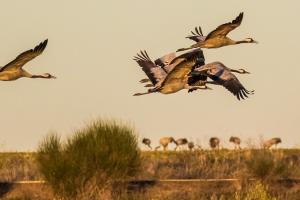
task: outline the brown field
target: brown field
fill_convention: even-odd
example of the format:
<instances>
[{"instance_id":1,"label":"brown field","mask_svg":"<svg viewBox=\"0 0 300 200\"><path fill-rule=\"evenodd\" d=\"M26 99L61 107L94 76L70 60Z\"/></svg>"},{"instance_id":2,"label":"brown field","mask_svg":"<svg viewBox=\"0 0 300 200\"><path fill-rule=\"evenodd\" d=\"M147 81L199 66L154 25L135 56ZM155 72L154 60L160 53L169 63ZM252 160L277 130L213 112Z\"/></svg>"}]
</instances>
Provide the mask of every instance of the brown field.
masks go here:
<instances>
[{"instance_id":1,"label":"brown field","mask_svg":"<svg viewBox=\"0 0 300 200\"><path fill-rule=\"evenodd\" d=\"M162 152L142 152L142 164L141 169L137 176L132 178L127 191L120 199L170 199L174 200L197 199L246 199L250 195L263 195L267 194L274 199L300 199L300 157L300 150L296 149L279 149L270 151L260 150L248 150L236 151L223 149L219 151L195 151L191 152L187 151L176 152L172 151ZM43 180L42 176L39 172L35 157L35 153L0 153L0 195L0 199L54 199L51 189L46 183L18 184L12 182L21 181ZM202 179L215 179L217 180L206 181ZM192 179L201 179L195 181Z\"/></svg>"}]
</instances>

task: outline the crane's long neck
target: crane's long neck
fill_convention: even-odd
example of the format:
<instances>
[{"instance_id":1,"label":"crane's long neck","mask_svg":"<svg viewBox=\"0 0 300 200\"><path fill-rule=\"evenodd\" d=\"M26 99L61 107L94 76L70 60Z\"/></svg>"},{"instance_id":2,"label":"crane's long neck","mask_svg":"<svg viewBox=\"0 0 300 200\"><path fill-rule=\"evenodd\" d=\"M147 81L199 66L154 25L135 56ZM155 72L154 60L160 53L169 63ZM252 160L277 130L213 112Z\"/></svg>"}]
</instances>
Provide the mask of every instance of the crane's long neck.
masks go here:
<instances>
[{"instance_id":1,"label":"crane's long neck","mask_svg":"<svg viewBox=\"0 0 300 200\"><path fill-rule=\"evenodd\" d=\"M50 78L50 76L45 74L39 75L33 75L28 72L24 70L22 70L22 75L23 77L32 78Z\"/></svg>"},{"instance_id":2,"label":"crane's long neck","mask_svg":"<svg viewBox=\"0 0 300 200\"><path fill-rule=\"evenodd\" d=\"M42 75L31 75L30 79L31 78L50 78L48 76Z\"/></svg>"},{"instance_id":3,"label":"crane's long neck","mask_svg":"<svg viewBox=\"0 0 300 200\"><path fill-rule=\"evenodd\" d=\"M229 70L232 72L238 73L242 74L242 72L238 70L232 69Z\"/></svg>"},{"instance_id":4,"label":"crane's long neck","mask_svg":"<svg viewBox=\"0 0 300 200\"><path fill-rule=\"evenodd\" d=\"M253 43L253 41L248 39L248 38L243 40L237 41L235 41L235 44L248 43Z\"/></svg>"}]
</instances>

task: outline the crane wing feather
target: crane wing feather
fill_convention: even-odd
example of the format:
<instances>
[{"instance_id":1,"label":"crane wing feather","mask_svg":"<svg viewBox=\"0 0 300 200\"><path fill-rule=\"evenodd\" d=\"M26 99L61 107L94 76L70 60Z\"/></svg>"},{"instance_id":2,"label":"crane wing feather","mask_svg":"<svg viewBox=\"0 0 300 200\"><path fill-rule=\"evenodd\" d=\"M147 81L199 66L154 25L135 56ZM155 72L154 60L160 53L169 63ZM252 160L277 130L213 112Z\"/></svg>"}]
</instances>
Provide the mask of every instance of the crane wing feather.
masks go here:
<instances>
[{"instance_id":1,"label":"crane wing feather","mask_svg":"<svg viewBox=\"0 0 300 200\"><path fill-rule=\"evenodd\" d=\"M232 77L231 79L227 80L223 80L223 86L228 90L235 96L239 99L237 100L248 98L248 95L253 94L254 91L248 91L240 82L235 76L235 75L231 73Z\"/></svg>"},{"instance_id":2,"label":"crane wing feather","mask_svg":"<svg viewBox=\"0 0 300 200\"><path fill-rule=\"evenodd\" d=\"M155 60L154 62L155 64L161 66L168 74L175 66L174 64L170 64L173 59L176 58L176 53L174 52L171 53L167 54L163 56L162 57Z\"/></svg>"},{"instance_id":3,"label":"crane wing feather","mask_svg":"<svg viewBox=\"0 0 300 200\"><path fill-rule=\"evenodd\" d=\"M243 12L242 12L231 22L226 23L219 26L214 30L211 32L206 36L206 40L212 38L216 37L217 36L221 36L225 37L228 33L236 28L241 24L243 17Z\"/></svg>"},{"instance_id":4,"label":"crane wing feather","mask_svg":"<svg viewBox=\"0 0 300 200\"><path fill-rule=\"evenodd\" d=\"M14 60L7 64L3 67L0 69L0 73L1 72L5 70L13 69L17 69L21 68L28 62L33 59L37 56L41 54L43 54L42 53L46 47L48 42L48 39L46 39L46 40L42 42L33 49L28 50L24 52L17 56Z\"/></svg>"},{"instance_id":5,"label":"crane wing feather","mask_svg":"<svg viewBox=\"0 0 300 200\"><path fill-rule=\"evenodd\" d=\"M249 91L243 86L235 75L226 66L219 62L215 62L207 64L195 69L194 71L196 74L205 75L212 79L213 80L217 83L224 86L224 87L240 100L248 97L248 95L253 94L254 91Z\"/></svg>"},{"instance_id":6,"label":"crane wing feather","mask_svg":"<svg viewBox=\"0 0 300 200\"><path fill-rule=\"evenodd\" d=\"M196 42L204 41L206 37L202 35L204 34L203 33L201 27L199 26L200 27L195 27L195 32L193 31L191 31L191 35L187 36L186 38L190 39Z\"/></svg>"},{"instance_id":7,"label":"crane wing feather","mask_svg":"<svg viewBox=\"0 0 300 200\"><path fill-rule=\"evenodd\" d=\"M152 83L154 85L165 78L167 74L163 69L155 64L150 58L146 51L140 51L140 53L136 56L133 58L138 64L142 69L148 77Z\"/></svg>"},{"instance_id":8,"label":"crane wing feather","mask_svg":"<svg viewBox=\"0 0 300 200\"><path fill-rule=\"evenodd\" d=\"M203 51L201 49L197 49L183 54L179 56L172 60L171 64L175 64L174 68L169 72L163 84L167 84L171 82L176 82L187 81L188 83L188 77L187 77L195 67L196 66L198 61L197 59L203 59L201 61L205 60L204 59ZM187 78L187 80L184 79Z\"/></svg>"}]
</instances>

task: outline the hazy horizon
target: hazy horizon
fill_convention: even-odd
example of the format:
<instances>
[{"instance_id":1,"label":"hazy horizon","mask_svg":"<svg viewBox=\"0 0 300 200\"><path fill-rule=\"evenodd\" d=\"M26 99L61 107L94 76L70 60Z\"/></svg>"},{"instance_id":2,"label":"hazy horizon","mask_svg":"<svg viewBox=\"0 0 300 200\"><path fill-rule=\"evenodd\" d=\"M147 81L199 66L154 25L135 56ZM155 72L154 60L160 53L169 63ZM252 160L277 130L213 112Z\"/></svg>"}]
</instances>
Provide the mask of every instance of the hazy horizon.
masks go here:
<instances>
[{"instance_id":1,"label":"hazy horizon","mask_svg":"<svg viewBox=\"0 0 300 200\"><path fill-rule=\"evenodd\" d=\"M255 0L250 2L224 1L202 1L196 0L176 2L170 0L162 1L139 1L135 0L102 2L94 0L86 1L54 1L50 2L6 0L2 2L1 23L2 29L1 33L0 66L4 66L22 52L32 48L48 37L48 45L43 54L25 65L24 69L36 74L48 72L58 77L54 80L33 80L25 78L9 82L0 81L2 109L1 116L0 151L19 151L34 150L47 133L54 131L65 136L91 119L98 117L114 117L134 124L140 136L151 138L156 145L159 137L171 135L176 138L184 137L199 141L204 146L208 146L208 138L215 135L226 141L224 147L229 147L228 140L232 134L244 139L251 138L258 139L262 134L264 138L281 137L283 142L280 147L291 147L300 146L297 124L300 115L298 111L300 98L299 64L296 55L300 51L298 35L300 31L298 24L300 2L280 2ZM238 75L239 80L249 90L255 89L255 94L243 101L238 101L232 94L222 87L215 87L210 91L198 91L188 94L186 89L171 95L153 94L137 97L131 95L136 92L147 91L138 81L146 76L132 59L137 52L145 49L153 59L180 48L189 46L194 43L184 38L197 26L201 26L205 35L219 25L233 20L241 12L245 12L242 25L230 33L230 37L237 40L252 37L260 44L244 44L214 49L204 49L206 63L220 61L231 68L244 68L252 73L248 75Z\"/></svg>"}]
</instances>

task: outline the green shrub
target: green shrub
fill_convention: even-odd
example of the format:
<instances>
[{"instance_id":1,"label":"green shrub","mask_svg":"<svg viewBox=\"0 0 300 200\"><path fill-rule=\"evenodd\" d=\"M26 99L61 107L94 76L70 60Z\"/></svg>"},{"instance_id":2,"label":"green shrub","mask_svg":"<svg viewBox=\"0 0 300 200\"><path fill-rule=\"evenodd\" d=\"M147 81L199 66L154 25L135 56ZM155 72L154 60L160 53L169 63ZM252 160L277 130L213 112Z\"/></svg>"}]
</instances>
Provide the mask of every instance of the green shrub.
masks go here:
<instances>
[{"instance_id":1,"label":"green shrub","mask_svg":"<svg viewBox=\"0 0 300 200\"><path fill-rule=\"evenodd\" d=\"M62 142L60 138L57 134L51 134L39 145L37 158L40 170L56 195L66 199L95 199L99 199L99 195L107 195L107 189L118 185L122 185L128 178L136 173L140 165L140 154L137 143L137 138L132 128L127 125L117 123L116 121L100 119L92 122L84 128L77 131L71 137L67 138L66 142Z\"/></svg>"}]
</instances>

